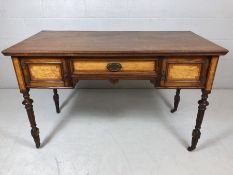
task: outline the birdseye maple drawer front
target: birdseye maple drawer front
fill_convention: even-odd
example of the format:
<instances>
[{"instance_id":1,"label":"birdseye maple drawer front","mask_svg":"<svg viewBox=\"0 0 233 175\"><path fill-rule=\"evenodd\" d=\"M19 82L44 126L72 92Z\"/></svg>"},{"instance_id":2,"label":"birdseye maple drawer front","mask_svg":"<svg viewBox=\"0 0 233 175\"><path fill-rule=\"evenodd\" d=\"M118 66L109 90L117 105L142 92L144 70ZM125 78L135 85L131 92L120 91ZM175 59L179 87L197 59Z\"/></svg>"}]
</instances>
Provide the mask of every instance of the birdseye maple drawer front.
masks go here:
<instances>
[{"instance_id":1,"label":"birdseye maple drawer front","mask_svg":"<svg viewBox=\"0 0 233 175\"><path fill-rule=\"evenodd\" d=\"M73 60L73 66L74 72L80 73L81 72L85 73L86 72L154 72L156 67L155 64L155 60L108 60Z\"/></svg>"},{"instance_id":2,"label":"birdseye maple drawer front","mask_svg":"<svg viewBox=\"0 0 233 175\"><path fill-rule=\"evenodd\" d=\"M134 59L129 59L125 60L121 59L73 59L71 62L71 70L74 77L78 77L78 79L113 79L111 78L118 79L153 79L157 76L158 64L157 60L147 59L143 60L139 59L138 60Z\"/></svg>"},{"instance_id":3,"label":"birdseye maple drawer front","mask_svg":"<svg viewBox=\"0 0 233 175\"><path fill-rule=\"evenodd\" d=\"M163 61L162 70L162 74L161 85L164 86L169 86L173 87L176 86L187 87L185 86L194 87L200 87L204 86L205 79L209 61L208 57L198 58L189 58L175 57L177 58L172 58L164 59Z\"/></svg>"},{"instance_id":4,"label":"birdseye maple drawer front","mask_svg":"<svg viewBox=\"0 0 233 175\"><path fill-rule=\"evenodd\" d=\"M66 71L65 61L62 59L50 59L26 58L28 59L24 59L20 62L23 68L25 80L26 84L31 87L45 87L49 86L53 87L61 86L61 87L65 86L65 77L67 70Z\"/></svg>"}]
</instances>

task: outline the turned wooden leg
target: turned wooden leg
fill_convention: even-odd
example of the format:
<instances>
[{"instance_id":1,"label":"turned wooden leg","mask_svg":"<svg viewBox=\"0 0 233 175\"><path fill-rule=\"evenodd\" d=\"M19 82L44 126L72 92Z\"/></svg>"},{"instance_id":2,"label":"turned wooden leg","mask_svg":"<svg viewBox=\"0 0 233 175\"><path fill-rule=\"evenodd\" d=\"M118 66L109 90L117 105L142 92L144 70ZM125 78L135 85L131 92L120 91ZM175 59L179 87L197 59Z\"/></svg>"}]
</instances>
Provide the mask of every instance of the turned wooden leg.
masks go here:
<instances>
[{"instance_id":1,"label":"turned wooden leg","mask_svg":"<svg viewBox=\"0 0 233 175\"><path fill-rule=\"evenodd\" d=\"M171 113L175 113L173 112L177 111L178 106L180 101L180 90L178 87L176 90L176 95L174 97L174 107L175 108L171 109Z\"/></svg>"},{"instance_id":2,"label":"turned wooden leg","mask_svg":"<svg viewBox=\"0 0 233 175\"><path fill-rule=\"evenodd\" d=\"M27 90L23 92L22 91L24 99L22 103L24 106L25 104L25 109L26 109L29 121L32 129L31 130L31 134L33 138L36 145L36 148L39 148L40 146L40 145L39 128L35 127L37 126L36 124L35 117L33 109L33 104L32 106L33 101L34 100L30 99L29 90Z\"/></svg>"},{"instance_id":3,"label":"turned wooden leg","mask_svg":"<svg viewBox=\"0 0 233 175\"><path fill-rule=\"evenodd\" d=\"M57 89L53 89L54 94L53 97L55 104L57 114L58 113L60 113L59 102L59 96L57 92Z\"/></svg>"},{"instance_id":4,"label":"turned wooden leg","mask_svg":"<svg viewBox=\"0 0 233 175\"><path fill-rule=\"evenodd\" d=\"M200 128L201 130L201 126L203 119L206 108L209 104L208 100L207 102L208 95L212 91L208 91L203 89L202 91L202 95L201 100L198 101L199 106L198 107L198 111L196 120L196 124L195 128L192 133L192 140L191 145L192 146L188 147L188 151L191 151L195 149L197 145L199 139L201 135Z\"/></svg>"}]
</instances>

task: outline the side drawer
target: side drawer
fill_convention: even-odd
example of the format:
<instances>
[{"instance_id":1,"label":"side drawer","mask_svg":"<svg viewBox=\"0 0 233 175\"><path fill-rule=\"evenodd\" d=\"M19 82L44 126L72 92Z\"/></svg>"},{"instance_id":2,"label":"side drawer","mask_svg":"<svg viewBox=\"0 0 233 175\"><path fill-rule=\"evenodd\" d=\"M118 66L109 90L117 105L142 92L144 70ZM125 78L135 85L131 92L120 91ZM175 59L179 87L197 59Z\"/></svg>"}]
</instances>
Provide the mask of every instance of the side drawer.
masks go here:
<instances>
[{"instance_id":1,"label":"side drawer","mask_svg":"<svg viewBox=\"0 0 233 175\"><path fill-rule=\"evenodd\" d=\"M161 86L170 87L204 87L204 84L206 79L208 66L209 64L209 58L207 57L197 57L193 58L189 57L172 57L170 58L166 58L162 61Z\"/></svg>"},{"instance_id":2,"label":"side drawer","mask_svg":"<svg viewBox=\"0 0 233 175\"><path fill-rule=\"evenodd\" d=\"M21 60L21 64L23 69L26 85L29 87L65 87L67 84L67 69L65 60L61 58L56 59L54 58L26 58Z\"/></svg>"},{"instance_id":3,"label":"side drawer","mask_svg":"<svg viewBox=\"0 0 233 175\"><path fill-rule=\"evenodd\" d=\"M111 78L128 79L152 79L157 76L158 68L158 61L154 59L72 59L71 62L71 69L72 75L79 78L80 79L107 79Z\"/></svg>"}]
</instances>

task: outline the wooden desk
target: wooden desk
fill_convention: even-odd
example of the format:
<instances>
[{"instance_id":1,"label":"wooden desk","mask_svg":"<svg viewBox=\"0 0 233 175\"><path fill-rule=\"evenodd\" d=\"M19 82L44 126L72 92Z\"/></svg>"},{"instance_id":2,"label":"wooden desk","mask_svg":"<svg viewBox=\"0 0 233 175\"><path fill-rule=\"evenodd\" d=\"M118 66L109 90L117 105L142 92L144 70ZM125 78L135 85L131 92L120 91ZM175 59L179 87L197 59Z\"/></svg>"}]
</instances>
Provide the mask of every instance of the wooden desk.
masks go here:
<instances>
[{"instance_id":1,"label":"wooden desk","mask_svg":"<svg viewBox=\"0 0 233 175\"><path fill-rule=\"evenodd\" d=\"M205 111L208 104L207 98L211 91L218 62L219 56L224 55L229 51L191 32L74 32L65 32L43 31L1 52L7 56L11 56L15 70L20 90L23 95L24 99L23 103L26 109L31 126L31 133L37 148L40 147L39 129L37 128L32 104L33 102L29 94L29 89L34 88L51 88L54 92L54 99L57 112L59 113L59 97L56 89L65 88L74 88L78 81L83 80L108 80L114 83L120 80L149 80L153 83L155 88L173 89L177 89L174 101L174 108L170 112L176 112L180 99L180 89L186 88L201 89L202 93L201 100L197 103L199 104L195 128L192 133L192 142L188 150L191 151L195 149L201 134L200 130Z\"/></svg>"}]
</instances>

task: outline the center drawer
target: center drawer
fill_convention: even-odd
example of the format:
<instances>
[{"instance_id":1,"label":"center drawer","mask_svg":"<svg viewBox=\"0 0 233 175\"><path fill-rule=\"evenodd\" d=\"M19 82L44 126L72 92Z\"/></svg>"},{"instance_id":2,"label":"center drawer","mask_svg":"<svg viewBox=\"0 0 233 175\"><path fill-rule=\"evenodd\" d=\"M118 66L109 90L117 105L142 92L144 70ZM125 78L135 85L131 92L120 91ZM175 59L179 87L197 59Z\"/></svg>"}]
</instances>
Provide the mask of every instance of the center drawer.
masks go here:
<instances>
[{"instance_id":1,"label":"center drawer","mask_svg":"<svg viewBox=\"0 0 233 175\"><path fill-rule=\"evenodd\" d=\"M114 60L74 60L72 61L73 65L73 72L78 74L83 73L89 73L93 72L100 73L104 73L123 72L155 72L156 70L156 66L157 62L154 60L117 60L112 59Z\"/></svg>"},{"instance_id":2,"label":"center drawer","mask_svg":"<svg viewBox=\"0 0 233 175\"><path fill-rule=\"evenodd\" d=\"M71 68L72 76L74 79L83 80L95 79L104 80L114 79L141 80L153 80L157 77L158 67L158 61L154 59L99 59L72 59L71 62Z\"/></svg>"}]
</instances>

